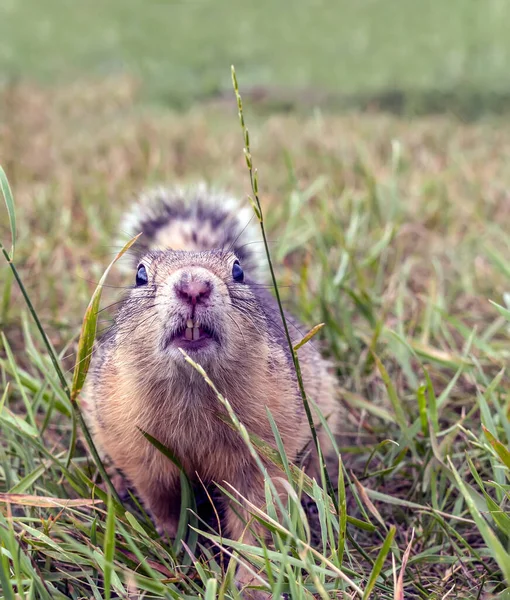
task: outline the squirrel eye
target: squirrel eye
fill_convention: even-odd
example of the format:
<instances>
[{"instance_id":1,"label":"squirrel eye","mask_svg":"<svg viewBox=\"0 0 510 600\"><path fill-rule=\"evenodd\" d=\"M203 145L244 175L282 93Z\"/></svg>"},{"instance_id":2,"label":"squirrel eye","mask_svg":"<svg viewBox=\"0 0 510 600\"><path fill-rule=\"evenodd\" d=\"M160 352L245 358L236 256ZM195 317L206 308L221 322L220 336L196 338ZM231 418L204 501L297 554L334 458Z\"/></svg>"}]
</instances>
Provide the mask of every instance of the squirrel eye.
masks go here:
<instances>
[{"instance_id":1,"label":"squirrel eye","mask_svg":"<svg viewBox=\"0 0 510 600\"><path fill-rule=\"evenodd\" d=\"M238 260L236 260L233 265L232 272L232 276L235 282L243 282L244 280L244 273L242 268L240 265Z\"/></svg>"},{"instance_id":2,"label":"squirrel eye","mask_svg":"<svg viewBox=\"0 0 510 600\"><path fill-rule=\"evenodd\" d=\"M145 285L148 283L148 277L146 269L144 265L140 264L138 267L136 275L136 286L140 286Z\"/></svg>"}]
</instances>

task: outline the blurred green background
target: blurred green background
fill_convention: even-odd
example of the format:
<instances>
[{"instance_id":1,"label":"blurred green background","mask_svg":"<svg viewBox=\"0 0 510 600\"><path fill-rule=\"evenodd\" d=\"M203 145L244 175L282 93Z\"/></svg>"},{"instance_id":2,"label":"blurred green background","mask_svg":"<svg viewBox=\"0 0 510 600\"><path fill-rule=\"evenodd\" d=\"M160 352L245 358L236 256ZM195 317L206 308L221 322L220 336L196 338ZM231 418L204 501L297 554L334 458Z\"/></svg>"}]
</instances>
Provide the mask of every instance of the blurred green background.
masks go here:
<instances>
[{"instance_id":1,"label":"blurred green background","mask_svg":"<svg viewBox=\"0 0 510 600\"><path fill-rule=\"evenodd\" d=\"M251 88L272 105L288 108L314 104L336 107L369 106L409 113L452 111L464 117L476 117L487 111L504 112L510 107L510 34L510 1L504 0L326 0L234 2L227 0L182 0L178 1L144 0L92 0L81 2L69 0L2 0L0 7L0 72L4 81L27 79L51 83L72 80L82 74L97 76L126 73L143 81L146 99L183 109L193 102L231 93L230 66L234 62L244 88Z\"/></svg>"}]
</instances>

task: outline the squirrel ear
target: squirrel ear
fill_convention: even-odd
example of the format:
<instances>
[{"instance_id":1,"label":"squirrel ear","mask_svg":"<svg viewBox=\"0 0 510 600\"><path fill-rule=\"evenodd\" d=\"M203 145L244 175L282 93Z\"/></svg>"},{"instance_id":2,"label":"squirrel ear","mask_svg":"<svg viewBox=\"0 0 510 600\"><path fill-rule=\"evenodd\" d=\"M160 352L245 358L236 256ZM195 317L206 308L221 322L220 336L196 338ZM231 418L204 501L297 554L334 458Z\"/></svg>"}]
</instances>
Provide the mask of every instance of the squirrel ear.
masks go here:
<instances>
[{"instance_id":1,"label":"squirrel ear","mask_svg":"<svg viewBox=\"0 0 510 600\"><path fill-rule=\"evenodd\" d=\"M140 286L145 285L148 283L148 275L146 269L146 267L142 264L140 264L137 269L136 278L136 286Z\"/></svg>"}]
</instances>

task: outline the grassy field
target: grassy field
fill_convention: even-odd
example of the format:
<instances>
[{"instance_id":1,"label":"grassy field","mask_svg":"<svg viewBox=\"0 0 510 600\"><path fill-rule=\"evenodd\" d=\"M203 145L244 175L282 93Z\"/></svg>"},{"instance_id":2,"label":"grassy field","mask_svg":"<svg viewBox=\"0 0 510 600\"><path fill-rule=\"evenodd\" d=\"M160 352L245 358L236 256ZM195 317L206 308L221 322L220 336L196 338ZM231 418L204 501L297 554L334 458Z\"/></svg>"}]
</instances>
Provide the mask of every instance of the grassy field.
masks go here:
<instances>
[{"instance_id":1,"label":"grassy field","mask_svg":"<svg viewBox=\"0 0 510 600\"><path fill-rule=\"evenodd\" d=\"M274 260L285 303L308 327L324 321L322 340L339 376L346 419L340 440L344 485L338 488L338 509L327 510L327 494L319 484L311 492L318 504L314 550L298 504L292 500L281 527L270 525L277 553L216 538L216 546L202 542L213 534L201 523L202 539L190 538L187 551L162 543L143 510L131 504L123 508L101 492L98 469L79 444L68 463L73 428L72 409L7 263L0 265L2 329L0 427L0 587L4 598L148 598L239 597L230 577L218 555L218 548L236 548L240 557L268 576L274 593L286 591L293 598L331 598L507 598L510 583L509 468L509 380L505 371L510 353L508 312L493 305L509 303L510 245L508 236L510 161L510 126L505 122L465 125L444 117L427 117L412 122L378 114L257 117L245 106ZM182 115L141 109L130 78L66 87L49 91L28 83L12 86L1 94L2 107L9 116L0 129L0 155L15 197L18 236L14 262L43 327L59 357L59 366L70 383L82 317L100 276L117 251L114 242L118 219L136 191L153 182L206 180L244 197L250 192L240 127L234 106L197 107ZM118 286L130 283L114 268L103 292L103 307L119 300ZM3 211L0 240L10 249L10 229ZM99 329L108 326L108 311L100 313Z\"/></svg>"},{"instance_id":2,"label":"grassy field","mask_svg":"<svg viewBox=\"0 0 510 600\"><path fill-rule=\"evenodd\" d=\"M396 0L353 2L349 0L299 0L289 4L267 0L249 3L224 0L171 1L148 0L141 5L137 0L92 0L87 3L75 3L64 0L6 0L0 4L0 72L3 78L26 79L50 83L75 80L77 73L98 76L125 74L141 78L147 98L175 106L187 107L192 101L230 93L229 67L233 63L243 72L245 87L252 87L277 107L314 104L353 106L380 105L391 110L418 112L451 110L466 117L478 116L485 110L508 111L510 91L507 75L510 51L507 25L510 19L510 4L505 0L430 0L426 2Z\"/></svg>"}]
</instances>

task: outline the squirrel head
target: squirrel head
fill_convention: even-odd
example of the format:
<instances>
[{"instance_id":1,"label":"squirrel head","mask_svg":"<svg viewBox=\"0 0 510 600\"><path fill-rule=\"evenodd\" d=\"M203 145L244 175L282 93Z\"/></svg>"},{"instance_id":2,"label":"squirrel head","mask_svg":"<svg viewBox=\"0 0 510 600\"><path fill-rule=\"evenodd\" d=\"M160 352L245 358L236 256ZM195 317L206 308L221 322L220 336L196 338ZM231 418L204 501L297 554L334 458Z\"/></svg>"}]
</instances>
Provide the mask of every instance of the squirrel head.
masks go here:
<instances>
[{"instance_id":1,"label":"squirrel head","mask_svg":"<svg viewBox=\"0 0 510 600\"><path fill-rule=\"evenodd\" d=\"M183 349L202 366L234 363L258 346L257 342L263 338L266 330L265 319L257 298L257 287L248 277L235 253L228 251L216 250L200 252L166 250L148 252L140 260L133 275L135 283L118 314L117 325L120 336L130 337L125 349L134 348L141 361L146 356L148 364L173 362L180 364L185 360L178 348Z\"/></svg>"}]
</instances>

